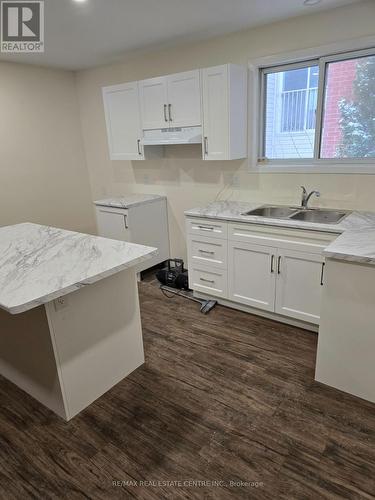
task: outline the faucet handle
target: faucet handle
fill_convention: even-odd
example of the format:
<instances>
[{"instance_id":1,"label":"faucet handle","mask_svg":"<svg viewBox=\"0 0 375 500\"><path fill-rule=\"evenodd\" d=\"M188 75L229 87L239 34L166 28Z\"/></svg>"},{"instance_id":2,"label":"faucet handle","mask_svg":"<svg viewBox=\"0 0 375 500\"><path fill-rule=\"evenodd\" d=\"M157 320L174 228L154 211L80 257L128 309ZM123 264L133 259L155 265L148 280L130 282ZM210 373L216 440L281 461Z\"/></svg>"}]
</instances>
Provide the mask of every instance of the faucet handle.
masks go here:
<instances>
[{"instance_id":1,"label":"faucet handle","mask_svg":"<svg viewBox=\"0 0 375 500\"><path fill-rule=\"evenodd\" d=\"M303 192L303 194L307 194L307 190L306 190L305 186L301 186L301 188Z\"/></svg>"},{"instance_id":2,"label":"faucet handle","mask_svg":"<svg viewBox=\"0 0 375 500\"><path fill-rule=\"evenodd\" d=\"M315 196L319 198L321 195L320 191L315 191Z\"/></svg>"}]
</instances>

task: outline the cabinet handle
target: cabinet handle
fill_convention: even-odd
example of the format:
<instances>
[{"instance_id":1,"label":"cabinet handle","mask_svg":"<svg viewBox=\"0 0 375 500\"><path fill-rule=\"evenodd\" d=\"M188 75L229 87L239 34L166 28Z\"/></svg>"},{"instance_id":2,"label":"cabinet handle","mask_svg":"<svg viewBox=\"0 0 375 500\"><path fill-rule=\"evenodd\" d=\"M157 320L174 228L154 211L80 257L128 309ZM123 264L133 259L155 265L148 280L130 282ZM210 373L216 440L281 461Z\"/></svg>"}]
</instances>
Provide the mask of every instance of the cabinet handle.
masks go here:
<instances>
[{"instance_id":1,"label":"cabinet handle","mask_svg":"<svg viewBox=\"0 0 375 500\"><path fill-rule=\"evenodd\" d=\"M275 256L273 254L271 257L271 273L274 273L274 260Z\"/></svg>"},{"instance_id":2,"label":"cabinet handle","mask_svg":"<svg viewBox=\"0 0 375 500\"><path fill-rule=\"evenodd\" d=\"M201 281L204 282L210 283L213 284L214 282L214 280L209 280L204 278L200 278Z\"/></svg>"},{"instance_id":3,"label":"cabinet handle","mask_svg":"<svg viewBox=\"0 0 375 500\"><path fill-rule=\"evenodd\" d=\"M279 256L278 259L277 270L277 272L280 276L281 272L281 256Z\"/></svg>"},{"instance_id":4,"label":"cabinet handle","mask_svg":"<svg viewBox=\"0 0 375 500\"><path fill-rule=\"evenodd\" d=\"M207 155L208 155L208 138L206 135L204 138L204 154Z\"/></svg>"},{"instance_id":5,"label":"cabinet handle","mask_svg":"<svg viewBox=\"0 0 375 500\"><path fill-rule=\"evenodd\" d=\"M172 116L171 110L172 106L171 104L168 105L169 121L173 122L171 121L173 121Z\"/></svg>"},{"instance_id":6,"label":"cabinet handle","mask_svg":"<svg viewBox=\"0 0 375 500\"><path fill-rule=\"evenodd\" d=\"M140 147L140 141L142 140L138 139L137 142L138 154L141 155L142 155L142 153Z\"/></svg>"},{"instance_id":7,"label":"cabinet handle","mask_svg":"<svg viewBox=\"0 0 375 500\"><path fill-rule=\"evenodd\" d=\"M164 104L164 116L165 122L168 122L167 113L167 104Z\"/></svg>"},{"instance_id":8,"label":"cabinet handle","mask_svg":"<svg viewBox=\"0 0 375 500\"><path fill-rule=\"evenodd\" d=\"M206 254L214 255L215 252L214 251L210 251L201 249L199 249L199 252Z\"/></svg>"},{"instance_id":9,"label":"cabinet handle","mask_svg":"<svg viewBox=\"0 0 375 500\"><path fill-rule=\"evenodd\" d=\"M214 227L211 227L198 225L197 227L202 230L211 231L215 230L214 229Z\"/></svg>"},{"instance_id":10,"label":"cabinet handle","mask_svg":"<svg viewBox=\"0 0 375 500\"><path fill-rule=\"evenodd\" d=\"M322 263L321 272L321 276L320 283L322 287L324 284L324 274L325 262Z\"/></svg>"},{"instance_id":11,"label":"cabinet handle","mask_svg":"<svg viewBox=\"0 0 375 500\"><path fill-rule=\"evenodd\" d=\"M128 223L128 216L126 215L124 215L124 223L125 229L128 229L129 228Z\"/></svg>"}]
</instances>

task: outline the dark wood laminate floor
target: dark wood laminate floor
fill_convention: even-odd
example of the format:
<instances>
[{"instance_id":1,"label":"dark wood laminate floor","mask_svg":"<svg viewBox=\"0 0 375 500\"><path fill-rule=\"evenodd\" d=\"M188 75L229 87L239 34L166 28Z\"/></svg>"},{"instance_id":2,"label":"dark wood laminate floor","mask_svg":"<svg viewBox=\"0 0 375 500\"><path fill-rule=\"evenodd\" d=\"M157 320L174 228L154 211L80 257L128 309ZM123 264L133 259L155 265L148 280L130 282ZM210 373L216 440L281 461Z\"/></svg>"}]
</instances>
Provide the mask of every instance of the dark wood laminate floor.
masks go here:
<instances>
[{"instance_id":1,"label":"dark wood laminate floor","mask_svg":"<svg viewBox=\"0 0 375 500\"><path fill-rule=\"evenodd\" d=\"M313 382L317 338L315 334L219 306L206 317L198 312L198 306L182 299L166 299L151 281L140 285L141 305L147 363L69 423L63 421L4 379L0 379L0 499L50 498L89 499L131 498L151 499L208 498L220 499L241 498L298 499L375 498L375 406ZM141 486L139 481L188 481L225 481L211 486L168 485L164 484ZM238 486L239 481L260 483L257 487L246 485ZM114 486L112 481L123 481L120 486Z\"/></svg>"}]
</instances>

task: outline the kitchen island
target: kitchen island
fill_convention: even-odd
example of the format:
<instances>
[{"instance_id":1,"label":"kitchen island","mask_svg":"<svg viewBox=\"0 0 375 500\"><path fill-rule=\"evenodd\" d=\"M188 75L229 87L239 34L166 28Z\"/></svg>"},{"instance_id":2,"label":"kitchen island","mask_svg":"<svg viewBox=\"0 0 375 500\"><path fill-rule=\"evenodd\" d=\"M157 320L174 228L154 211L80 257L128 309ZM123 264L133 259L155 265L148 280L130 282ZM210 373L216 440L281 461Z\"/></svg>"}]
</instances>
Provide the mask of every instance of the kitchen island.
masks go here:
<instances>
[{"instance_id":1,"label":"kitchen island","mask_svg":"<svg viewBox=\"0 0 375 500\"><path fill-rule=\"evenodd\" d=\"M134 266L156 254L156 248L117 241L30 223L24 223L0 228L0 374L11 381L64 419L69 420L143 363L144 357L136 278Z\"/></svg>"},{"instance_id":2,"label":"kitchen island","mask_svg":"<svg viewBox=\"0 0 375 500\"><path fill-rule=\"evenodd\" d=\"M374 360L375 342L375 226L374 228L354 230L343 233L339 238L331 243L323 252L326 259L325 279L326 283L322 297L322 312L319 336L315 380L375 403L375 365Z\"/></svg>"}]
</instances>

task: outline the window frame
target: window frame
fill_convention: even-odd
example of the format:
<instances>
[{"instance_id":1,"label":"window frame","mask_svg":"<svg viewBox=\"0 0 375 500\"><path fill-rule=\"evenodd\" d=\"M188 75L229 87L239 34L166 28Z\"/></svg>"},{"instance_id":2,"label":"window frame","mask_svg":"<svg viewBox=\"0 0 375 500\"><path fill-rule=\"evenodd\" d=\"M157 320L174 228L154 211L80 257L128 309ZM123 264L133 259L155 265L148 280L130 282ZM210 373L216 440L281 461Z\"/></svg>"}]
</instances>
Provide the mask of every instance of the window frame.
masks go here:
<instances>
[{"instance_id":1,"label":"window frame","mask_svg":"<svg viewBox=\"0 0 375 500\"><path fill-rule=\"evenodd\" d=\"M257 156L253 170L265 172L285 171L296 172L331 173L342 171L346 173L375 173L375 158L321 158L321 149L324 112L324 103L326 91L326 84L327 68L329 63L369 56L375 56L375 42L370 48L342 51L338 51L329 55L320 55L313 57L298 58L296 62L288 60L284 62L269 64L259 64L255 66L249 66L258 71L258 83L253 87L258 88L258 126L256 131L257 141ZM317 105L313 158L268 159L263 156L265 151L265 133L266 89L266 74L302 68L310 66L319 66L319 71Z\"/></svg>"},{"instance_id":2,"label":"window frame","mask_svg":"<svg viewBox=\"0 0 375 500\"><path fill-rule=\"evenodd\" d=\"M311 59L309 60L301 61L299 62L276 65L264 68L260 68L260 115L259 146L259 150L258 160L264 158L265 146L265 131L266 123L265 116L267 96L266 87L266 79L268 74L280 73L288 70L292 71L293 70L307 68L313 66L319 66L319 59ZM275 162L280 163L288 163L298 161L298 162L305 161L309 162L315 158L295 159L271 159L267 160L267 163ZM305 131L299 131L295 133L303 134ZM290 132L281 132L287 134Z\"/></svg>"}]
</instances>

